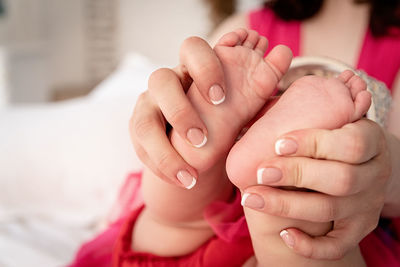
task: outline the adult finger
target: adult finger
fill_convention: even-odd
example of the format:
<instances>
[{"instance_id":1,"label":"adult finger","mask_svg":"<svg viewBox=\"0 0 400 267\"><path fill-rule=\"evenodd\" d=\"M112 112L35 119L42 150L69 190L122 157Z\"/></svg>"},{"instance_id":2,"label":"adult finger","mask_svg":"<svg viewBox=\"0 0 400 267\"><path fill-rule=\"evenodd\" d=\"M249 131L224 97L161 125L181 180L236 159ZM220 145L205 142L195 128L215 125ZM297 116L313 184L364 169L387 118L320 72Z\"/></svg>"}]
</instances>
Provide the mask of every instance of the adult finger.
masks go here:
<instances>
[{"instance_id":1,"label":"adult finger","mask_svg":"<svg viewBox=\"0 0 400 267\"><path fill-rule=\"evenodd\" d=\"M146 91L138 99L129 127L132 141L137 152L140 157L149 168L163 179L167 181L190 189L196 183L197 171L185 162L175 150L170 143L165 131L165 121L160 111L156 107L149 97Z\"/></svg>"},{"instance_id":2,"label":"adult finger","mask_svg":"<svg viewBox=\"0 0 400 267\"><path fill-rule=\"evenodd\" d=\"M299 188L305 188L335 196L345 196L355 194L368 189L372 186L383 185L389 175L390 168L386 167L390 164L383 155L379 155L368 162L356 165L336 161L326 160L321 160L303 157L276 157L260 164L257 173L257 183L272 186L293 186Z\"/></svg>"},{"instance_id":3,"label":"adult finger","mask_svg":"<svg viewBox=\"0 0 400 267\"><path fill-rule=\"evenodd\" d=\"M320 260L338 260L344 257L346 253L356 248L360 241L367 235L377 227L379 216L372 216L368 214L360 214L350 219L341 220L334 223L333 230L328 233L324 236L312 237L295 228L285 229L281 231L280 235L287 246L292 249L296 253L305 257Z\"/></svg>"},{"instance_id":4,"label":"adult finger","mask_svg":"<svg viewBox=\"0 0 400 267\"><path fill-rule=\"evenodd\" d=\"M303 156L321 159L334 160L355 164L363 163L376 156L379 152L384 150L385 140L383 132L380 126L373 122L367 119L362 119L356 122L348 124L339 129L331 130L309 129L293 131L282 136L277 140L275 147L276 153L280 155Z\"/></svg>"},{"instance_id":5,"label":"adult finger","mask_svg":"<svg viewBox=\"0 0 400 267\"><path fill-rule=\"evenodd\" d=\"M215 105L222 103L225 99L226 85L225 87L224 75L221 63L213 50L206 41L198 37L188 37L183 43L180 50L180 64L174 69L180 78L183 84L187 83L188 80L192 79L199 91L206 101Z\"/></svg>"},{"instance_id":6,"label":"adult finger","mask_svg":"<svg viewBox=\"0 0 400 267\"><path fill-rule=\"evenodd\" d=\"M353 214L362 212L377 207L382 206L383 200L376 199L367 204L365 202L365 198L359 195L354 195L346 197L334 197L324 194L316 192L310 192L287 190L265 186L253 186L245 189L242 199L242 205L246 207L254 209L264 213L280 217L290 218L315 222L327 222L352 216Z\"/></svg>"},{"instance_id":7,"label":"adult finger","mask_svg":"<svg viewBox=\"0 0 400 267\"><path fill-rule=\"evenodd\" d=\"M165 118L178 133L182 138L186 140L195 147L201 147L207 142L207 129L187 97L180 81L175 72L170 69L164 68L153 72L149 79L148 89L150 95L154 100Z\"/></svg>"}]
</instances>

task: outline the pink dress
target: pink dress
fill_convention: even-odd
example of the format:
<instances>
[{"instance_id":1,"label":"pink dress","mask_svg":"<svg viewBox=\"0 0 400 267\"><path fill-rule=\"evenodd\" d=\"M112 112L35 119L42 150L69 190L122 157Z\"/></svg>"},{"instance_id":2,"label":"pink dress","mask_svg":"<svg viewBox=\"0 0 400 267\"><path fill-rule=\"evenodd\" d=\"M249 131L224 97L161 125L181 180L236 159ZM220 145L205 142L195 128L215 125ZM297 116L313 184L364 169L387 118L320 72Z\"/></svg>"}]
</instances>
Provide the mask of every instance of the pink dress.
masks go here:
<instances>
[{"instance_id":1,"label":"pink dress","mask_svg":"<svg viewBox=\"0 0 400 267\"><path fill-rule=\"evenodd\" d=\"M131 235L137 217L142 209L143 205L139 190L141 174L133 173L127 179L120 192L118 220L105 231L81 247L74 261L70 266L124 266L128 267L137 266L241 266L253 253L249 234L238 195L229 203L216 202L209 206L204 215L215 232L215 237L204 244L197 250L188 255L180 257L161 257L147 253L140 253L131 250ZM400 37L386 37L378 39L374 39L368 30L365 37L357 68L382 81L390 88L400 67ZM400 218L389 220L382 220L379 227L366 237L360 244L362 252L368 266L380 267L395 266L400 266ZM299 56L300 46L300 22L285 22L276 17L272 11L266 9L262 9L249 13L249 19L250 27L269 39L269 49L278 44L285 44L291 48L295 56ZM223 214L222 220L215 221L211 219L215 213Z\"/></svg>"},{"instance_id":2,"label":"pink dress","mask_svg":"<svg viewBox=\"0 0 400 267\"><path fill-rule=\"evenodd\" d=\"M363 43L356 68L363 70L369 75L385 83L390 90L400 66L400 29L391 29L392 36L378 38L374 38L368 29L365 34ZM259 34L268 38L269 46L267 53L275 46L279 44L284 44L291 48L294 56L300 56L301 49L300 45L301 35L300 37L301 22L297 21L284 21L279 18L269 9L262 9L251 12L249 16L249 25L251 29L256 30Z\"/></svg>"},{"instance_id":3,"label":"pink dress","mask_svg":"<svg viewBox=\"0 0 400 267\"><path fill-rule=\"evenodd\" d=\"M120 192L118 204L120 208L120 218L114 223L109 226L107 230L83 245L79 250L73 263L68 266L73 267L90 267L94 266L99 267L113 266L124 267L143 267L147 266L170 267L181 267L191 266L195 267L206 266L214 267L225 266L239 267L243 265L247 259L254 255L250 237L240 203L240 193L234 195L229 203L223 202L216 202L211 204L206 210L204 215L217 234L191 253L180 257L162 257L148 253L132 251L131 246L131 238L135 223L137 218L144 207L140 192L141 173L131 173L127 178ZM222 219L215 221L211 219L216 212Z\"/></svg>"}]
</instances>

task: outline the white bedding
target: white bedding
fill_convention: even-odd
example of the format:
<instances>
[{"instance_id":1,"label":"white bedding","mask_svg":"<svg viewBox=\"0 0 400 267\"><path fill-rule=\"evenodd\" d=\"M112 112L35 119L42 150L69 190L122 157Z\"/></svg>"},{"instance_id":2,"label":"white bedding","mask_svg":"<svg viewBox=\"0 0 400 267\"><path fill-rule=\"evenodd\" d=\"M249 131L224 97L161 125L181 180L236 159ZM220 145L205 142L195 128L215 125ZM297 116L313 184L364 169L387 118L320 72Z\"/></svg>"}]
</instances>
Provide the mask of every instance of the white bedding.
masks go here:
<instances>
[{"instance_id":1,"label":"white bedding","mask_svg":"<svg viewBox=\"0 0 400 267\"><path fill-rule=\"evenodd\" d=\"M55 104L11 107L0 112L0 267L47 266L63 266L69 261L80 244L99 230L99 224L105 221L117 194L118 188L128 172L141 169L141 165L134 152L129 140L128 121L138 95L146 89L148 76L156 66L140 55L130 55L122 63L116 72L101 84L87 97Z\"/></svg>"}]
</instances>

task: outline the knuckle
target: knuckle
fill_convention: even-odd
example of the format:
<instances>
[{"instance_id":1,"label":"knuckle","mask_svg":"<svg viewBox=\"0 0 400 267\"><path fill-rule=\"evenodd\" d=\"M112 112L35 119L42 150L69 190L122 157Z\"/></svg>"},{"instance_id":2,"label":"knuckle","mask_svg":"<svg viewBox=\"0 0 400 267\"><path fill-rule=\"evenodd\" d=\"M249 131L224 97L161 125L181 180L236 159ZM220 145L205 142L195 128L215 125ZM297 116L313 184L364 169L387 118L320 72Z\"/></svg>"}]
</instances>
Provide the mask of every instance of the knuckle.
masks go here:
<instances>
[{"instance_id":1,"label":"knuckle","mask_svg":"<svg viewBox=\"0 0 400 267\"><path fill-rule=\"evenodd\" d=\"M294 163L292 177L293 181L293 186L298 187L303 187L303 167L300 162L299 164L298 162L296 163Z\"/></svg>"},{"instance_id":2,"label":"knuckle","mask_svg":"<svg viewBox=\"0 0 400 267\"><path fill-rule=\"evenodd\" d=\"M165 152L165 153L160 154L158 158L156 160L156 167L163 173L165 170L170 168L171 167L171 163L174 161L174 157L173 153L169 152Z\"/></svg>"},{"instance_id":3,"label":"knuckle","mask_svg":"<svg viewBox=\"0 0 400 267\"><path fill-rule=\"evenodd\" d=\"M324 222L333 221L338 218L339 212L338 207L335 202L331 200L325 199L325 200L322 205L323 205L323 211L326 211L321 213L321 221Z\"/></svg>"},{"instance_id":4,"label":"knuckle","mask_svg":"<svg viewBox=\"0 0 400 267\"><path fill-rule=\"evenodd\" d=\"M168 122L173 125L176 125L183 122L189 115L191 110L190 110L189 106L182 104L181 105L177 105L173 108L171 112L168 116Z\"/></svg>"},{"instance_id":5,"label":"knuckle","mask_svg":"<svg viewBox=\"0 0 400 267\"><path fill-rule=\"evenodd\" d=\"M276 201L277 201L276 210L274 211L275 215L282 217L288 217L290 214L290 207L288 203L282 198L277 198Z\"/></svg>"},{"instance_id":6,"label":"knuckle","mask_svg":"<svg viewBox=\"0 0 400 267\"><path fill-rule=\"evenodd\" d=\"M153 120L151 118L147 117L148 118L142 118L134 120L132 124L133 130L132 129L133 136L136 136L138 140L145 138L152 129L154 126Z\"/></svg>"},{"instance_id":7,"label":"knuckle","mask_svg":"<svg viewBox=\"0 0 400 267\"><path fill-rule=\"evenodd\" d=\"M166 68L160 68L152 72L149 78L149 82L153 81L154 80L158 80L163 77L164 77L166 72Z\"/></svg>"},{"instance_id":8,"label":"knuckle","mask_svg":"<svg viewBox=\"0 0 400 267\"><path fill-rule=\"evenodd\" d=\"M151 74L148 81L148 90L151 92L156 90L159 89L157 86L154 86L155 83L164 82L165 82L171 79L171 72L173 71L167 68L160 68L151 73Z\"/></svg>"},{"instance_id":9,"label":"knuckle","mask_svg":"<svg viewBox=\"0 0 400 267\"><path fill-rule=\"evenodd\" d=\"M309 154L314 156L316 158L326 158L326 154L320 144L322 144L324 136L328 133L326 130L316 130L312 132L311 137L311 143L309 147L311 150Z\"/></svg>"},{"instance_id":10,"label":"knuckle","mask_svg":"<svg viewBox=\"0 0 400 267\"><path fill-rule=\"evenodd\" d=\"M193 36L184 40L181 48L180 55L181 58L185 58L189 60L186 64L190 69L194 76L199 76L207 74L212 75L221 76L223 72L219 63L219 61L215 54L213 54L211 48L209 52L202 48L209 47L208 43L199 37ZM200 56L196 56L192 55L188 57L189 53L195 48L198 48L203 50ZM202 64L192 64L196 61ZM214 49L218 50L218 46Z\"/></svg>"},{"instance_id":11,"label":"knuckle","mask_svg":"<svg viewBox=\"0 0 400 267\"><path fill-rule=\"evenodd\" d=\"M365 139L359 131L354 129L355 130L350 131L344 136L343 141L344 139L346 157L350 162L355 163L361 163L363 162L363 158L367 151L367 146L365 140Z\"/></svg>"},{"instance_id":12,"label":"knuckle","mask_svg":"<svg viewBox=\"0 0 400 267\"><path fill-rule=\"evenodd\" d=\"M186 38L183 42L180 49L180 57L181 59L188 55L194 48L200 48L206 46L208 46L208 44L206 41L199 37L195 36L191 36L191 37Z\"/></svg>"},{"instance_id":13,"label":"knuckle","mask_svg":"<svg viewBox=\"0 0 400 267\"><path fill-rule=\"evenodd\" d=\"M322 156L319 145L319 139L317 135L314 135L312 139L312 145L310 147L312 150L310 154L313 155L315 155L316 158L323 158L323 154Z\"/></svg>"},{"instance_id":14,"label":"knuckle","mask_svg":"<svg viewBox=\"0 0 400 267\"><path fill-rule=\"evenodd\" d=\"M350 195L351 194L356 193L357 190L356 185L356 174L354 169L352 165L345 165L341 167L343 168L337 168L338 173L337 176L338 181L336 182L337 188L337 195L342 196Z\"/></svg>"}]
</instances>

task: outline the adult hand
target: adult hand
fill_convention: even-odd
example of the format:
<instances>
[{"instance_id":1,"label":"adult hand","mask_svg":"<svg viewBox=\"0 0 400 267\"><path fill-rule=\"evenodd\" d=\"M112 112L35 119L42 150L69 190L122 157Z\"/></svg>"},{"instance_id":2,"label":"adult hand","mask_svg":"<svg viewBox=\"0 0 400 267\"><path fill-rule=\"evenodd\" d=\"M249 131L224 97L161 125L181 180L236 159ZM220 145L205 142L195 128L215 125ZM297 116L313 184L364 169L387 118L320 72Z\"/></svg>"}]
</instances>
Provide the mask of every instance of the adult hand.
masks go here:
<instances>
[{"instance_id":1,"label":"adult hand","mask_svg":"<svg viewBox=\"0 0 400 267\"><path fill-rule=\"evenodd\" d=\"M271 167L276 168L275 179L280 172L281 177L278 181L269 183L263 178L263 183L274 187L259 185L247 187L245 192L257 194L263 198L265 204L261 211L273 215L316 222L327 222L334 221L333 229L323 237L311 237L296 228L282 229L287 231L284 241L298 254L315 259L340 259L353 248L369 233L376 228L384 202L387 185L391 171L391 163L384 133L380 126L369 120L363 119L336 130L319 130L313 129L294 131L279 138L276 146L277 154L281 155L261 164L258 168ZM312 192L284 190L276 188L278 186L293 186L312 190Z\"/></svg>"},{"instance_id":2,"label":"adult hand","mask_svg":"<svg viewBox=\"0 0 400 267\"><path fill-rule=\"evenodd\" d=\"M223 101L224 97L225 84L222 67L212 48L203 39L196 37L190 37L183 42L180 51L180 64L173 69L161 68L152 73L149 79L147 91L140 95L129 124L131 139L137 154L143 163L148 167L158 176L168 182L186 187L185 177L197 177L197 171L184 161L171 145L166 132L166 121L174 128L180 136L195 146L199 146L207 135L207 130L203 122L187 98L185 93L193 83L196 86L206 101L215 105Z\"/></svg>"}]
</instances>

